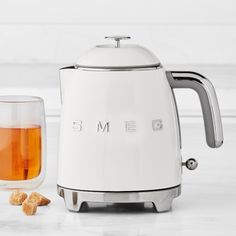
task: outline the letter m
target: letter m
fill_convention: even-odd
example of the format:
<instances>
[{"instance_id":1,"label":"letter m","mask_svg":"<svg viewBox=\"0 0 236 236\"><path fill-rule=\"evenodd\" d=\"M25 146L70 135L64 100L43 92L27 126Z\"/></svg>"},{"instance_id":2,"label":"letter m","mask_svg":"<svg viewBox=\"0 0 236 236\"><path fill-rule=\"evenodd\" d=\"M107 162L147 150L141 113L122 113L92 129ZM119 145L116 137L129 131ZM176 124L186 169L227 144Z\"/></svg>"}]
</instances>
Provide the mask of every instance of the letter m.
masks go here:
<instances>
[{"instance_id":1,"label":"letter m","mask_svg":"<svg viewBox=\"0 0 236 236\"><path fill-rule=\"evenodd\" d=\"M103 125L101 121L100 120L97 126L97 132L109 132L109 122L107 122Z\"/></svg>"}]
</instances>

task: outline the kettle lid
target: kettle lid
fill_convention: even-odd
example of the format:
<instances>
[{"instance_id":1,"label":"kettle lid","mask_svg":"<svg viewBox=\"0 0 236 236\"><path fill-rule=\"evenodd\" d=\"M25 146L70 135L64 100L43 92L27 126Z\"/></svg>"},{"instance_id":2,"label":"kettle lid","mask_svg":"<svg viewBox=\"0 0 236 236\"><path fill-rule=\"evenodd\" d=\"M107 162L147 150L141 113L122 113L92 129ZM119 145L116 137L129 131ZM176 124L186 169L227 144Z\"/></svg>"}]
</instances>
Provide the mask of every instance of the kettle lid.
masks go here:
<instances>
[{"instance_id":1,"label":"kettle lid","mask_svg":"<svg viewBox=\"0 0 236 236\"><path fill-rule=\"evenodd\" d=\"M115 44L110 44L98 45L91 49L87 51L84 55L80 57L76 63L76 67L91 68L121 68L119 69L126 68L139 68L154 67L158 67L161 65L159 60L152 52L145 48L141 46L132 44L123 44L119 41L130 39L130 36L109 36L104 39L111 39L115 41Z\"/></svg>"}]
</instances>

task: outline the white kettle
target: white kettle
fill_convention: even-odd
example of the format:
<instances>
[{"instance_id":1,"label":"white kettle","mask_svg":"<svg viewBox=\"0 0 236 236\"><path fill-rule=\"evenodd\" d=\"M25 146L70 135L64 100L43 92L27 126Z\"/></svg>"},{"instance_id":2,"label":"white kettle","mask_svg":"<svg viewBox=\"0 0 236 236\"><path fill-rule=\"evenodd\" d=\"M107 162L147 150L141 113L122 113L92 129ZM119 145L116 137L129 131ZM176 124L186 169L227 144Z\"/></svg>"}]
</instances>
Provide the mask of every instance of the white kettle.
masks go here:
<instances>
[{"instance_id":1,"label":"white kettle","mask_svg":"<svg viewBox=\"0 0 236 236\"><path fill-rule=\"evenodd\" d=\"M181 155L181 140L178 113L172 88L189 88L195 90L199 96L203 113L207 144L213 148L221 147L223 140L223 134L220 113L215 90L209 80L197 73L183 71L179 72L165 71L160 62L154 54L145 48L137 45L123 44L122 40L131 38L126 36L112 36L106 38L115 40L111 44L99 45L93 48L80 58L74 66L67 67L60 69L62 107L61 114L58 184L58 194L64 198L67 208L72 211L79 211L83 202L129 203L134 202L152 202L156 208L158 212L167 211L171 208L173 198L180 196L181 186L182 165L194 170L198 165L196 159L190 159L183 163Z\"/></svg>"}]
</instances>

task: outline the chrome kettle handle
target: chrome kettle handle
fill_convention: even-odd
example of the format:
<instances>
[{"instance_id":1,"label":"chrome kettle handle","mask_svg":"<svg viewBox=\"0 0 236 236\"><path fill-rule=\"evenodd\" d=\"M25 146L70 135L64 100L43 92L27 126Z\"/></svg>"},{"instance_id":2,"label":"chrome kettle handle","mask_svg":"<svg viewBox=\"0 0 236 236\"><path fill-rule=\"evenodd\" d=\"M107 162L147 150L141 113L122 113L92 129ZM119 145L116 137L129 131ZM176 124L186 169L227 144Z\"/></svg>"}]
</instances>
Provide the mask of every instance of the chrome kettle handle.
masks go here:
<instances>
[{"instance_id":1,"label":"chrome kettle handle","mask_svg":"<svg viewBox=\"0 0 236 236\"><path fill-rule=\"evenodd\" d=\"M220 147L223 143L223 132L221 119L219 107L217 98L215 90L211 82L203 76L199 74L194 72L176 71L167 71L166 74L171 88L187 88L195 90L198 94L200 101L202 109L205 129L206 139L208 146L215 148Z\"/></svg>"}]
</instances>

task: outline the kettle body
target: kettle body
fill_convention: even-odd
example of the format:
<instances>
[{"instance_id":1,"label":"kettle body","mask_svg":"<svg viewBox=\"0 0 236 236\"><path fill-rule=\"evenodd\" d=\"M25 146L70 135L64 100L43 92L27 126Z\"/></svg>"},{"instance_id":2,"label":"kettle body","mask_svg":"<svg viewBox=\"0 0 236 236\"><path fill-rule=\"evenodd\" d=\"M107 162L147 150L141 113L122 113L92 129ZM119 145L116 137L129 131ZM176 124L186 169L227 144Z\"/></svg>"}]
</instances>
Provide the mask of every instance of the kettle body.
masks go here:
<instances>
[{"instance_id":1,"label":"kettle body","mask_svg":"<svg viewBox=\"0 0 236 236\"><path fill-rule=\"evenodd\" d=\"M64 91L61 123L60 150L59 155L66 158L60 158L58 185L72 188L93 191L140 191L153 190L177 186L181 181L181 159L179 137L178 123L174 100L164 70L156 68L152 70L136 71L122 71L118 72L108 71L101 72L87 71L76 69L61 70L61 81L67 84ZM72 177L76 174L76 178Z\"/></svg>"},{"instance_id":2,"label":"kettle body","mask_svg":"<svg viewBox=\"0 0 236 236\"><path fill-rule=\"evenodd\" d=\"M153 202L158 211L165 211L170 209L172 200L180 194L182 169L181 144L180 130L177 109L172 88L188 87L197 91L201 100L204 116L207 138L209 146L216 147L222 144L223 138L218 105L214 89L210 82L200 75L191 73L166 72L159 62L153 57L147 53L143 58L133 55L133 60L137 65L130 65L130 59L119 55L120 43L116 47L108 50L98 49L99 53L89 52L86 60L82 58L78 66L65 67L60 70L61 92L62 101L60 135L58 181L58 192L65 200L68 210L79 211L82 203L86 201L119 202L142 202L149 201ZM127 65L116 66L117 62L111 61L119 59ZM149 65L139 65L136 60L140 60L144 64L149 56ZM105 52L105 66L98 63L104 63L96 58L103 57ZM196 161L192 160L189 165L196 166ZM85 65L88 61L94 65Z\"/></svg>"}]
</instances>

